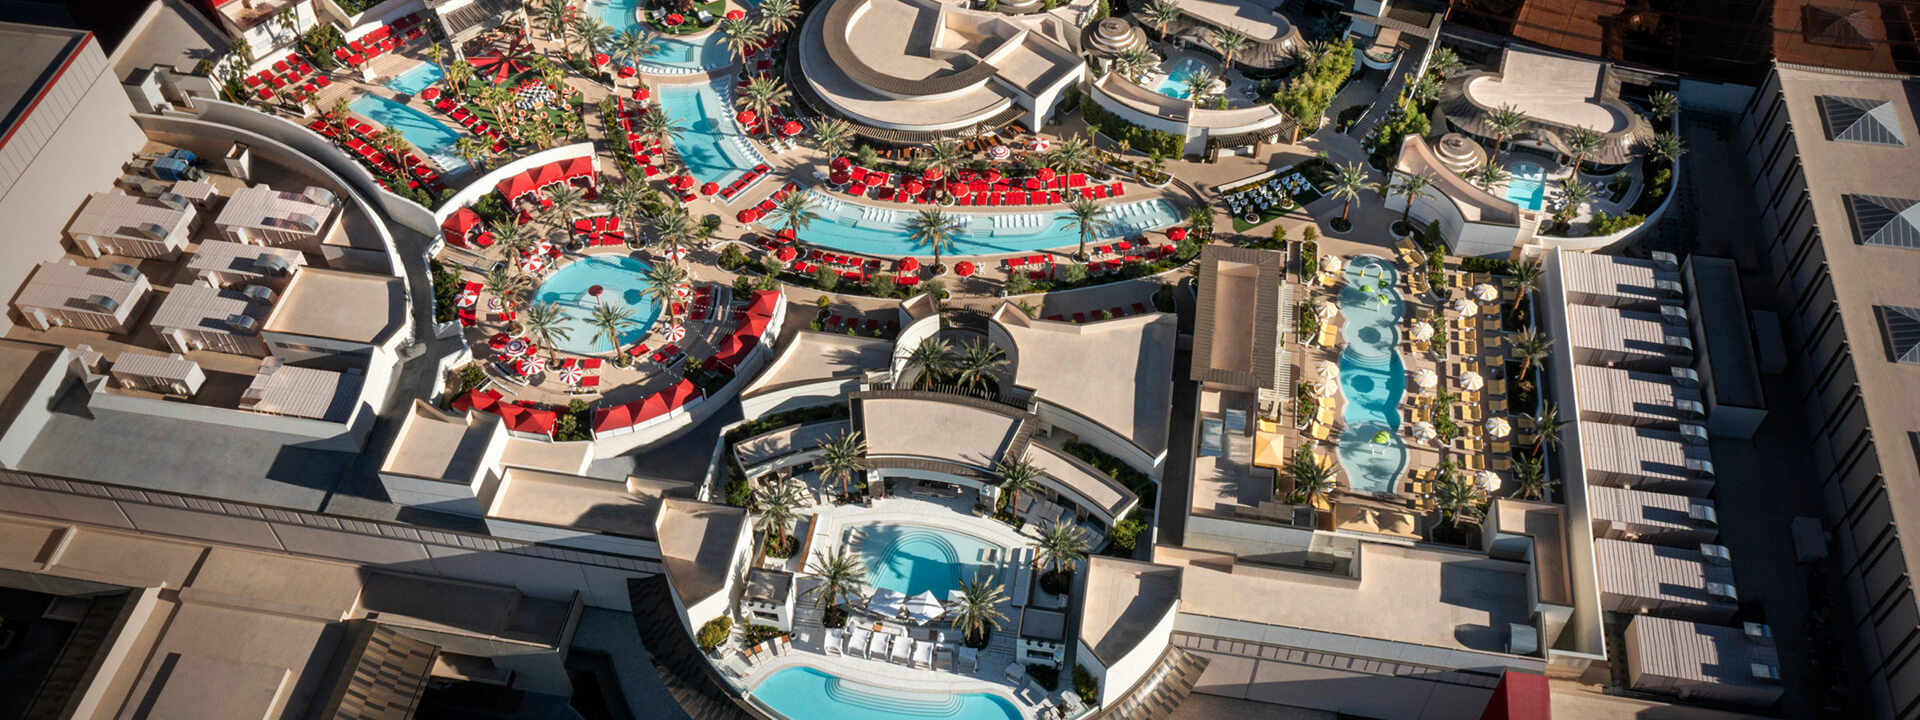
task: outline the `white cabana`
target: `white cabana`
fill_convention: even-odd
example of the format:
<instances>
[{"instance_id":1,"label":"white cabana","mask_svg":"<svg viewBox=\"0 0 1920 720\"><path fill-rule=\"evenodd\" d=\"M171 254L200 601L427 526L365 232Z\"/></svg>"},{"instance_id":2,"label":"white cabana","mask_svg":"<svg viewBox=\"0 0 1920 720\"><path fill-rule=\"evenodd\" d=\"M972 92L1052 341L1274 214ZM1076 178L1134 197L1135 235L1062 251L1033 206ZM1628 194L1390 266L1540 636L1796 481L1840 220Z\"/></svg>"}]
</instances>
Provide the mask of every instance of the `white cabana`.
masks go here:
<instances>
[{"instance_id":1,"label":"white cabana","mask_svg":"<svg viewBox=\"0 0 1920 720\"><path fill-rule=\"evenodd\" d=\"M1504 438L1510 435L1512 429L1508 420L1504 417L1493 417L1486 420L1485 427L1486 431L1490 437L1496 438Z\"/></svg>"},{"instance_id":2,"label":"white cabana","mask_svg":"<svg viewBox=\"0 0 1920 720\"><path fill-rule=\"evenodd\" d=\"M905 611L916 624L923 625L945 614L945 607L930 589L905 601Z\"/></svg>"},{"instance_id":3,"label":"white cabana","mask_svg":"<svg viewBox=\"0 0 1920 720\"><path fill-rule=\"evenodd\" d=\"M896 617L901 613L902 603L906 598L902 593L885 588L880 588L875 590L868 602L868 611L880 616L889 618Z\"/></svg>"},{"instance_id":4,"label":"white cabana","mask_svg":"<svg viewBox=\"0 0 1920 720\"><path fill-rule=\"evenodd\" d=\"M1489 283L1481 283L1474 286L1471 290L1472 297L1482 302L1486 302L1490 303L1499 299L1499 290Z\"/></svg>"},{"instance_id":5,"label":"white cabana","mask_svg":"<svg viewBox=\"0 0 1920 720\"><path fill-rule=\"evenodd\" d=\"M1436 372L1430 368L1423 367L1416 370L1413 377L1414 382L1417 387L1422 390L1431 390L1437 386L1438 382L1438 376Z\"/></svg>"},{"instance_id":6,"label":"white cabana","mask_svg":"<svg viewBox=\"0 0 1920 720\"><path fill-rule=\"evenodd\" d=\"M1409 434L1415 441L1424 443L1431 442L1437 438L1437 432L1431 422L1421 421L1410 424L1408 430Z\"/></svg>"},{"instance_id":7,"label":"white cabana","mask_svg":"<svg viewBox=\"0 0 1920 720\"><path fill-rule=\"evenodd\" d=\"M1478 372L1468 371L1459 376L1459 384L1464 390L1471 391L1478 391L1485 387L1485 380Z\"/></svg>"},{"instance_id":8,"label":"white cabana","mask_svg":"<svg viewBox=\"0 0 1920 720\"><path fill-rule=\"evenodd\" d=\"M1435 333L1433 326L1429 323L1424 321L1416 321L1409 328L1409 336L1411 340L1424 342L1431 339Z\"/></svg>"}]
</instances>

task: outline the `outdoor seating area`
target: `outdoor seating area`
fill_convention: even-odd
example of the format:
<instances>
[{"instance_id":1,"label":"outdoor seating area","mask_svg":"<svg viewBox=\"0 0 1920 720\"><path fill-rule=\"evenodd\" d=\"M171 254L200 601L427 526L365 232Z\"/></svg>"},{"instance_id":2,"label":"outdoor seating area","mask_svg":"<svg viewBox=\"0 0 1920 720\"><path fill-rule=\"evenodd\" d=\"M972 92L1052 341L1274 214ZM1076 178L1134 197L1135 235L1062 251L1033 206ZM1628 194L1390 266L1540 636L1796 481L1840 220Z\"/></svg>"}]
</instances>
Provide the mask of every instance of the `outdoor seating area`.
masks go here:
<instances>
[{"instance_id":1,"label":"outdoor seating area","mask_svg":"<svg viewBox=\"0 0 1920 720\"><path fill-rule=\"evenodd\" d=\"M1086 173L1057 173L1052 168L1042 167L1029 176L1012 177L995 168L984 171L962 169L949 179L937 168L929 168L916 176L867 168L844 156L831 161L828 183L835 190L856 197L911 204L933 204L950 197L953 203L962 206L1016 206L1065 204L1079 198L1100 200L1125 196L1124 183L1090 184Z\"/></svg>"},{"instance_id":2,"label":"outdoor seating area","mask_svg":"<svg viewBox=\"0 0 1920 720\"><path fill-rule=\"evenodd\" d=\"M347 43L346 47L336 48L333 54L334 59L350 67L359 68L374 58L397 51L426 38L426 28L422 23L427 19L417 12L402 17L390 23L377 26L359 37Z\"/></svg>"},{"instance_id":3,"label":"outdoor seating area","mask_svg":"<svg viewBox=\"0 0 1920 720\"><path fill-rule=\"evenodd\" d=\"M373 125L350 115L336 118L326 115L307 123L308 128L344 148L375 172L375 179L392 191L388 178L400 174L393 158L398 158L407 168L408 187L412 189L426 188L437 194L446 191L448 187L435 169L411 148L397 149L380 142L379 137L381 131Z\"/></svg>"},{"instance_id":4,"label":"outdoor seating area","mask_svg":"<svg viewBox=\"0 0 1920 720\"><path fill-rule=\"evenodd\" d=\"M332 82L325 74L319 73L296 53L290 53L282 59L274 61L271 66L245 77L244 81L247 87L253 90L261 100L269 100L284 92L287 99L297 103L302 102L320 90L331 86Z\"/></svg>"},{"instance_id":5,"label":"outdoor seating area","mask_svg":"<svg viewBox=\"0 0 1920 720\"><path fill-rule=\"evenodd\" d=\"M936 670L944 659L949 670L960 672L960 664L965 661L972 667L977 667L977 650L962 648L947 639L946 632L930 630L917 633L899 624L876 621L866 626L828 629L826 646L828 652L846 656L893 663L921 669ZM891 598L887 601L898 605L900 600ZM884 589L879 593L899 594ZM933 607L938 607L938 601L933 601ZM908 600L918 600L919 596Z\"/></svg>"}]
</instances>

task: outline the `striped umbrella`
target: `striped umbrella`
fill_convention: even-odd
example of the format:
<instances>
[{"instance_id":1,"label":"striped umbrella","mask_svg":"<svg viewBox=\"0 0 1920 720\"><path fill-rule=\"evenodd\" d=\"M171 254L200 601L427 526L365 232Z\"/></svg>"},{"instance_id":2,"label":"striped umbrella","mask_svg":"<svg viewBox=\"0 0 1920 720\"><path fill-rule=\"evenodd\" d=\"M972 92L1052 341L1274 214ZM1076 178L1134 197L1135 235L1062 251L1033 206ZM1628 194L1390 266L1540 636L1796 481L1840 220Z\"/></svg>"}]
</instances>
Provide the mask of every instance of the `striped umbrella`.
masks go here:
<instances>
[{"instance_id":1,"label":"striped umbrella","mask_svg":"<svg viewBox=\"0 0 1920 720\"><path fill-rule=\"evenodd\" d=\"M1431 423L1426 421L1420 421L1410 425L1408 430L1409 434L1415 441L1424 443L1431 442L1437 438L1437 431Z\"/></svg>"},{"instance_id":2,"label":"striped umbrella","mask_svg":"<svg viewBox=\"0 0 1920 720\"><path fill-rule=\"evenodd\" d=\"M674 298L685 299L692 295L692 288L688 285L683 283L674 286L673 291Z\"/></svg>"},{"instance_id":3,"label":"striped umbrella","mask_svg":"<svg viewBox=\"0 0 1920 720\"><path fill-rule=\"evenodd\" d=\"M1339 255L1332 254L1326 254L1322 256L1320 263L1320 268L1321 272L1338 273L1344 268L1344 262Z\"/></svg>"},{"instance_id":4,"label":"striped umbrella","mask_svg":"<svg viewBox=\"0 0 1920 720\"><path fill-rule=\"evenodd\" d=\"M1009 159L1010 155L1010 149L1003 145L996 145L989 149L989 157L996 161Z\"/></svg>"},{"instance_id":5,"label":"striped umbrella","mask_svg":"<svg viewBox=\"0 0 1920 720\"><path fill-rule=\"evenodd\" d=\"M577 367L566 367L561 370L558 375L560 380L564 383L571 385L578 384L584 376L583 371Z\"/></svg>"},{"instance_id":6,"label":"striped umbrella","mask_svg":"<svg viewBox=\"0 0 1920 720\"><path fill-rule=\"evenodd\" d=\"M1453 308L1458 314L1465 316L1471 316L1479 314L1480 310L1479 306L1473 301L1467 298L1461 298L1454 301Z\"/></svg>"},{"instance_id":7,"label":"striped umbrella","mask_svg":"<svg viewBox=\"0 0 1920 720\"><path fill-rule=\"evenodd\" d=\"M1414 381L1417 387L1423 390L1431 390L1438 385L1438 376L1432 369L1423 367L1415 371L1414 376Z\"/></svg>"},{"instance_id":8,"label":"striped umbrella","mask_svg":"<svg viewBox=\"0 0 1920 720\"><path fill-rule=\"evenodd\" d=\"M1336 364L1330 363L1322 363L1317 369L1316 373L1318 377L1324 380L1331 381L1337 380L1340 375L1340 369Z\"/></svg>"},{"instance_id":9,"label":"striped umbrella","mask_svg":"<svg viewBox=\"0 0 1920 720\"><path fill-rule=\"evenodd\" d=\"M1487 420L1485 424L1485 428L1489 436L1497 439L1507 437L1511 432L1511 426L1508 420L1503 417L1492 417Z\"/></svg>"},{"instance_id":10,"label":"striped umbrella","mask_svg":"<svg viewBox=\"0 0 1920 720\"><path fill-rule=\"evenodd\" d=\"M676 343L685 339L687 335L687 329L683 324L677 323L673 323L666 326L663 330L662 334L664 339L670 343Z\"/></svg>"},{"instance_id":11,"label":"striped umbrella","mask_svg":"<svg viewBox=\"0 0 1920 720\"><path fill-rule=\"evenodd\" d=\"M1335 382L1323 379L1314 383L1312 387L1312 394L1318 397L1325 398L1329 398L1337 394L1339 390L1339 385Z\"/></svg>"},{"instance_id":12,"label":"striped umbrella","mask_svg":"<svg viewBox=\"0 0 1920 720\"><path fill-rule=\"evenodd\" d=\"M1499 476L1488 470L1480 470L1475 475L1475 481L1488 493L1496 492L1500 487L1501 483Z\"/></svg>"},{"instance_id":13,"label":"striped umbrella","mask_svg":"<svg viewBox=\"0 0 1920 720\"><path fill-rule=\"evenodd\" d=\"M531 376L537 374L540 370L540 363L538 359L531 356L528 356L517 359L513 367L517 373L523 376Z\"/></svg>"},{"instance_id":14,"label":"striped umbrella","mask_svg":"<svg viewBox=\"0 0 1920 720\"><path fill-rule=\"evenodd\" d=\"M1461 375L1459 379L1460 385L1464 390L1471 391L1479 391L1485 386L1485 380L1478 372L1468 371Z\"/></svg>"},{"instance_id":15,"label":"striped umbrella","mask_svg":"<svg viewBox=\"0 0 1920 720\"><path fill-rule=\"evenodd\" d=\"M1495 302L1499 297L1499 292L1493 285L1486 283L1481 283L1476 285L1470 290L1473 297L1482 302Z\"/></svg>"},{"instance_id":16,"label":"striped umbrella","mask_svg":"<svg viewBox=\"0 0 1920 720\"><path fill-rule=\"evenodd\" d=\"M1338 315L1338 309L1333 303L1318 303L1314 309L1314 313L1317 318L1323 321L1331 320Z\"/></svg>"},{"instance_id":17,"label":"striped umbrella","mask_svg":"<svg viewBox=\"0 0 1920 720\"><path fill-rule=\"evenodd\" d=\"M678 262L684 260L689 255L689 250L685 247L676 246L668 249L664 254L669 261Z\"/></svg>"},{"instance_id":18,"label":"striped umbrella","mask_svg":"<svg viewBox=\"0 0 1920 720\"><path fill-rule=\"evenodd\" d=\"M522 271L526 273L536 273L544 269L546 263L544 259L541 255L535 254L524 258L521 264Z\"/></svg>"},{"instance_id":19,"label":"striped umbrella","mask_svg":"<svg viewBox=\"0 0 1920 720\"><path fill-rule=\"evenodd\" d=\"M1412 340L1424 342L1431 339L1436 331L1430 323L1423 321L1417 321L1409 327L1409 336Z\"/></svg>"}]
</instances>

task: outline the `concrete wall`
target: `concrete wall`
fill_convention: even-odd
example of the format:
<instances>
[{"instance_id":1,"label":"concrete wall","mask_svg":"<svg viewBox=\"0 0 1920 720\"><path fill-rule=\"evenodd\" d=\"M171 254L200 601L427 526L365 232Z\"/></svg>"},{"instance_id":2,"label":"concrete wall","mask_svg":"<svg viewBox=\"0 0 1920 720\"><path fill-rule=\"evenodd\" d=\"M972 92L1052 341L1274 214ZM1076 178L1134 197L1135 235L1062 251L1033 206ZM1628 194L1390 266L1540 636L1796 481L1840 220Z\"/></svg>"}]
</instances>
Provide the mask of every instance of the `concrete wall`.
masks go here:
<instances>
[{"instance_id":1,"label":"concrete wall","mask_svg":"<svg viewBox=\"0 0 1920 720\"><path fill-rule=\"evenodd\" d=\"M1079 440L1121 460L1135 469L1158 481L1164 466L1167 452L1163 451L1158 455L1151 455L1128 439L1103 425L1061 406L1051 403L1043 396L1037 398L1031 410L1044 422L1054 427L1074 434Z\"/></svg>"},{"instance_id":2,"label":"concrete wall","mask_svg":"<svg viewBox=\"0 0 1920 720\"><path fill-rule=\"evenodd\" d=\"M651 540L602 534L588 531L488 517L484 521L490 534L499 537L551 545L571 547L592 551L652 560L660 558L659 544Z\"/></svg>"},{"instance_id":3,"label":"concrete wall","mask_svg":"<svg viewBox=\"0 0 1920 720\"><path fill-rule=\"evenodd\" d=\"M861 389L861 377L849 377L823 380L816 382L796 384L759 392L749 397L744 395L741 400L742 416L749 418L756 418L775 413L843 401L853 392Z\"/></svg>"},{"instance_id":4,"label":"concrete wall","mask_svg":"<svg viewBox=\"0 0 1920 720\"><path fill-rule=\"evenodd\" d=\"M1415 202L1411 215L1417 225L1423 227L1429 222L1438 220L1442 236L1447 242L1451 253L1458 256L1489 257L1505 258L1510 256L1528 234L1523 227L1469 221L1452 202L1436 190L1422 194ZM1390 211L1402 211L1406 206L1406 194L1392 191L1385 199L1384 206Z\"/></svg>"},{"instance_id":5,"label":"concrete wall","mask_svg":"<svg viewBox=\"0 0 1920 720\"><path fill-rule=\"evenodd\" d=\"M374 411L364 402L360 403L345 422L330 422L314 419L265 414L232 408L226 408L119 394L106 390L107 379L102 376L89 384L88 410L97 414L119 413L145 416L155 422L182 421L224 426L310 438L296 446L311 449L344 452L359 452L374 421Z\"/></svg>"},{"instance_id":6,"label":"concrete wall","mask_svg":"<svg viewBox=\"0 0 1920 720\"><path fill-rule=\"evenodd\" d=\"M1111 706L1119 700L1153 668L1155 663L1168 646L1181 603L1177 599L1135 646L1123 655L1106 663L1100 684L1098 697L1101 706ZM1079 656L1092 660L1093 654L1082 641L1079 646ZM1097 661L1087 669L1092 672Z\"/></svg>"},{"instance_id":7,"label":"concrete wall","mask_svg":"<svg viewBox=\"0 0 1920 720\"><path fill-rule=\"evenodd\" d=\"M46 373L32 389L10 425L0 430L0 469L17 467L45 424L51 419L53 403L58 392L69 376L69 368L76 361L69 350L60 349Z\"/></svg>"}]
</instances>

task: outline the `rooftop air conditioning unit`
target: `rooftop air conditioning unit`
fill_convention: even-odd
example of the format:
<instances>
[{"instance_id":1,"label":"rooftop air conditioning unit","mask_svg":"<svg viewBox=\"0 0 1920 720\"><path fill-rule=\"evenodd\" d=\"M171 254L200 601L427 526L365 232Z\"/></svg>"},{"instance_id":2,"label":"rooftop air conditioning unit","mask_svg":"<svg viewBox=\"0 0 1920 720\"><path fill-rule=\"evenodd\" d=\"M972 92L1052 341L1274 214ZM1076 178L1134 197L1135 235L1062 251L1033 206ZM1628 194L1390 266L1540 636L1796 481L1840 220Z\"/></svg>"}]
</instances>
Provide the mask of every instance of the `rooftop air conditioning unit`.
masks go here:
<instances>
[{"instance_id":1,"label":"rooftop air conditioning unit","mask_svg":"<svg viewBox=\"0 0 1920 720\"><path fill-rule=\"evenodd\" d=\"M1758 644L1765 645L1772 645L1774 641L1770 626L1766 624L1746 621L1743 625L1743 632L1748 638Z\"/></svg>"},{"instance_id":2,"label":"rooftop air conditioning unit","mask_svg":"<svg viewBox=\"0 0 1920 720\"><path fill-rule=\"evenodd\" d=\"M226 325L232 330L239 333L253 333L257 328L257 321L252 316L241 314L233 314L226 317Z\"/></svg>"},{"instance_id":3,"label":"rooftop air conditioning unit","mask_svg":"<svg viewBox=\"0 0 1920 720\"><path fill-rule=\"evenodd\" d=\"M183 210L191 203L185 197L171 192L162 192L155 197L158 201L176 210Z\"/></svg>"},{"instance_id":4,"label":"rooftop air conditioning unit","mask_svg":"<svg viewBox=\"0 0 1920 720\"><path fill-rule=\"evenodd\" d=\"M133 265L122 263L115 263L107 266L107 271L118 279L129 282L135 281L139 276L139 271Z\"/></svg>"},{"instance_id":5,"label":"rooftop air conditioning unit","mask_svg":"<svg viewBox=\"0 0 1920 720\"><path fill-rule=\"evenodd\" d=\"M291 271L292 264L283 256L270 253L263 253L253 261L253 268L263 274L277 276L284 275Z\"/></svg>"},{"instance_id":6,"label":"rooftop air conditioning unit","mask_svg":"<svg viewBox=\"0 0 1920 720\"><path fill-rule=\"evenodd\" d=\"M1700 379L1697 371L1691 368L1681 367L1673 367L1670 371L1673 382L1676 386L1684 388L1700 388Z\"/></svg>"},{"instance_id":7,"label":"rooftop air conditioning unit","mask_svg":"<svg viewBox=\"0 0 1920 720\"><path fill-rule=\"evenodd\" d=\"M1679 264L1678 257L1673 253L1662 251L1650 252L1649 258L1659 270L1673 271L1678 270Z\"/></svg>"},{"instance_id":8,"label":"rooftop air conditioning unit","mask_svg":"<svg viewBox=\"0 0 1920 720\"><path fill-rule=\"evenodd\" d=\"M339 202L337 196L329 190L315 186L309 186L303 193L305 199L310 202L320 205L333 206Z\"/></svg>"},{"instance_id":9,"label":"rooftop air conditioning unit","mask_svg":"<svg viewBox=\"0 0 1920 720\"><path fill-rule=\"evenodd\" d=\"M1685 309L1676 305L1661 305L1660 312L1663 322L1672 325L1685 325L1688 321L1688 316Z\"/></svg>"},{"instance_id":10,"label":"rooftop air conditioning unit","mask_svg":"<svg viewBox=\"0 0 1920 720\"><path fill-rule=\"evenodd\" d=\"M1730 602L1737 602L1738 600L1736 589L1732 584L1716 582L1706 582L1706 591L1709 596L1713 598Z\"/></svg>"},{"instance_id":11,"label":"rooftop air conditioning unit","mask_svg":"<svg viewBox=\"0 0 1920 720\"><path fill-rule=\"evenodd\" d=\"M108 313L112 313L116 312L120 305L116 299L105 295L91 295L85 301L86 305L100 312Z\"/></svg>"},{"instance_id":12,"label":"rooftop air conditioning unit","mask_svg":"<svg viewBox=\"0 0 1920 720\"><path fill-rule=\"evenodd\" d=\"M1680 429L1680 433L1684 442L1692 445L1703 446L1707 444L1709 438L1707 432L1704 427L1694 424L1681 424Z\"/></svg>"},{"instance_id":13,"label":"rooftop air conditioning unit","mask_svg":"<svg viewBox=\"0 0 1920 720\"><path fill-rule=\"evenodd\" d=\"M157 241L162 241L167 237L168 231L166 227L160 224L151 222L137 224L135 228L136 233L150 240Z\"/></svg>"},{"instance_id":14,"label":"rooftop air conditioning unit","mask_svg":"<svg viewBox=\"0 0 1920 720\"><path fill-rule=\"evenodd\" d=\"M260 302L271 303L275 296L272 288L257 285L247 287L243 292L250 300Z\"/></svg>"},{"instance_id":15,"label":"rooftop air conditioning unit","mask_svg":"<svg viewBox=\"0 0 1920 720\"><path fill-rule=\"evenodd\" d=\"M1701 543L1698 548L1706 563L1724 566L1730 565L1730 553L1724 546L1708 543Z\"/></svg>"},{"instance_id":16,"label":"rooftop air conditioning unit","mask_svg":"<svg viewBox=\"0 0 1920 720\"><path fill-rule=\"evenodd\" d=\"M1702 503L1690 503L1688 512L1689 518L1698 526L1709 528L1717 528L1717 511L1713 506Z\"/></svg>"},{"instance_id":17,"label":"rooftop air conditioning unit","mask_svg":"<svg viewBox=\"0 0 1920 720\"><path fill-rule=\"evenodd\" d=\"M1704 405L1697 401L1689 399L1676 398L1673 405L1682 418L1693 419L1705 418L1705 412Z\"/></svg>"},{"instance_id":18,"label":"rooftop air conditioning unit","mask_svg":"<svg viewBox=\"0 0 1920 720\"><path fill-rule=\"evenodd\" d=\"M1777 666L1771 664L1757 663L1750 664L1751 673L1754 679L1758 680L1775 682L1779 682L1779 674Z\"/></svg>"},{"instance_id":19,"label":"rooftop air conditioning unit","mask_svg":"<svg viewBox=\"0 0 1920 720\"><path fill-rule=\"evenodd\" d=\"M1693 345L1690 338L1683 334L1669 334L1664 337L1664 343L1668 348L1677 352L1681 352L1691 354L1693 349Z\"/></svg>"},{"instance_id":20,"label":"rooftop air conditioning unit","mask_svg":"<svg viewBox=\"0 0 1920 720\"><path fill-rule=\"evenodd\" d=\"M1714 469L1711 461L1697 458L1688 458L1685 462L1685 469L1688 475L1692 477L1704 479L1710 479L1714 477Z\"/></svg>"},{"instance_id":21,"label":"rooftop air conditioning unit","mask_svg":"<svg viewBox=\"0 0 1920 720\"><path fill-rule=\"evenodd\" d=\"M1654 287L1657 293L1665 297L1672 298L1683 298L1685 294L1683 286L1679 282L1671 280L1658 280L1654 283Z\"/></svg>"}]
</instances>

